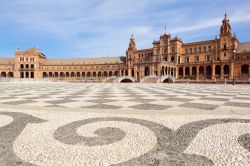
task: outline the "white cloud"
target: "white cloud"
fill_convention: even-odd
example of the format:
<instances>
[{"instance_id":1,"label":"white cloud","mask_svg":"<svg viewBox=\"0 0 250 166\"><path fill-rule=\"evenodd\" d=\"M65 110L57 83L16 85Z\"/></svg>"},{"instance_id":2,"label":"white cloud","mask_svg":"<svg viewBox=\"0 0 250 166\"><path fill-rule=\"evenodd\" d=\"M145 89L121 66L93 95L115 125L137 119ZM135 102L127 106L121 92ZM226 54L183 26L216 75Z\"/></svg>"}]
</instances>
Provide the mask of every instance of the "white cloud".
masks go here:
<instances>
[{"instance_id":1,"label":"white cloud","mask_svg":"<svg viewBox=\"0 0 250 166\"><path fill-rule=\"evenodd\" d=\"M220 25L222 17L218 13L219 9L213 12L209 11L209 7L214 8L213 6L204 5L209 12L205 16L196 14L196 7L190 0L191 6L183 5L188 2L184 0L156 0L152 2L151 0L102 0L93 0L89 1L85 0L45 0L41 1L29 0L14 0L0 5L1 15L0 24L7 24L10 26L17 27L19 33L38 36L41 41L45 38L63 43L65 47L69 47L68 53L72 55L101 56L101 54L120 55L125 53L131 33L133 32L136 38L138 47L152 47L151 43L154 38L158 38L160 34L164 32L164 26L167 25L167 31L171 33L186 33ZM244 7L234 10L230 16L231 22L246 22L250 20L250 16L246 5ZM172 4L176 7L171 8ZM52 48L60 50L59 48Z\"/></svg>"}]
</instances>

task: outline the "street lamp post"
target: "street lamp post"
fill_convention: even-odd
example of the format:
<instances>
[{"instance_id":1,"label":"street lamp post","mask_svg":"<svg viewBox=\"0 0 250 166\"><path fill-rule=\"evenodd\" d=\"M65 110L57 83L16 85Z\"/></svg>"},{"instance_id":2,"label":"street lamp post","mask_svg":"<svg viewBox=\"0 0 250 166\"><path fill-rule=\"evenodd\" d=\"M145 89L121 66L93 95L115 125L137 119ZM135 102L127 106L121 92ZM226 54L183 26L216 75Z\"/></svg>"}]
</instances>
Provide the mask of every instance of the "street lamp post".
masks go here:
<instances>
[{"instance_id":1,"label":"street lamp post","mask_svg":"<svg viewBox=\"0 0 250 166\"><path fill-rule=\"evenodd\" d=\"M234 75L234 71L232 71L233 81L233 85L237 84L236 83ZM234 48L233 53L233 63L235 59L236 50Z\"/></svg>"}]
</instances>

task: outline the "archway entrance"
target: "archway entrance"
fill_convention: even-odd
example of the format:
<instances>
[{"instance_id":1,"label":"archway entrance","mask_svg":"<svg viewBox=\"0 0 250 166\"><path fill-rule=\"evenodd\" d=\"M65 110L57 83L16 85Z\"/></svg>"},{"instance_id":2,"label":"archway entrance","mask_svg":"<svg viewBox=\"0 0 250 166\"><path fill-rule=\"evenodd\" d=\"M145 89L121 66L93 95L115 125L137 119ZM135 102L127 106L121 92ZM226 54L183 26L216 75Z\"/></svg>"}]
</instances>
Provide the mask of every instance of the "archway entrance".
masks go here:
<instances>
[{"instance_id":1,"label":"archway entrance","mask_svg":"<svg viewBox=\"0 0 250 166\"><path fill-rule=\"evenodd\" d=\"M122 80L121 79L120 83L132 83L134 82L130 79L127 78Z\"/></svg>"},{"instance_id":2,"label":"archway entrance","mask_svg":"<svg viewBox=\"0 0 250 166\"><path fill-rule=\"evenodd\" d=\"M229 65L224 65L224 77L227 78L229 77Z\"/></svg>"},{"instance_id":3,"label":"archway entrance","mask_svg":"<svg viewBox=\"0 0 250 166\"><path fill-rule=\"evenodd\" d=\"M215 68L215 74L216 78L220 78L221 73L221 69L220 65L217 65Z\"/></svg>"},{"instance_id":4,"label":"archway entrance","mask_svg":"<svg viewBox=\"0 0 250 166\"><path fill-rule=\"evenodd\" d=\"M212 78L212 67L211 66L207 66L206 69L206 78L210 78L208 79Z\"/></svg>"},{"instance_id":5,"label":"archway entrance","mask_svg":"<svg viewBox=\"0 0 250 166\"><path fill-rule=\"evenodd\" d=\"M179 71L179 76L182 77L183 75L183 71L182 67L180 67L178 73Z\"/></svg>"},{"instance_id":6,"label":"archway entrance","mask_svg":"<svg viewBox=\"0 0 250 166\"><path fill-rule=\"evenodd\" d=\"M144 75L147 76L151 75L150 74L150 68L149 67L145 67Z\"/></svg>"},{"instance_id":7,"label":"archway entrance","mask_svg":"<svg viewBox=\"0 0 250 166\"><path fill-rule=\"evenodd\" d=\"M173 83L173 80L171 78L167 78L163 80L163 83Z\"/></svg>"},{"instance_id":8,"label":"archway entrance","mask_svg":"<svg viewBox=\"0 0 250 166\"><path fill-rule=\"evenodd\" d=\"M31 72L30 74L30 78L34 79L34 72Z\"/></svg>"},{"instance_id":9,"label":"archway entrance","mask_svg":"<svg viewBox=\"0 0 250 166\"><path fill-rule=\"evenodd\" d=\"M249 65L245 64L246 65L242 65L241 68L241 74L247 75L245 74L250 74L249 71L250 73L249 69Z\"/></svg>"},{"instance_id":10,"label":"archway entrance","mask_svg":"<svg viewBox=\"0 0 250 166\"><path fill-rule=\"evenodd\" d=\"M6 72L2 72L1 75L2 78L6 78L7 77Z\"/></svg>"},{"instance_id":11,"label":"archway entrance","mask_svg":"<svg viewBox=\"0 0 250 166\"><path fill-rule=\"evenodd\" d=\"M20 78L24 78L24 73L22 72L20 72Z\"/></svg>"}]
</instances>

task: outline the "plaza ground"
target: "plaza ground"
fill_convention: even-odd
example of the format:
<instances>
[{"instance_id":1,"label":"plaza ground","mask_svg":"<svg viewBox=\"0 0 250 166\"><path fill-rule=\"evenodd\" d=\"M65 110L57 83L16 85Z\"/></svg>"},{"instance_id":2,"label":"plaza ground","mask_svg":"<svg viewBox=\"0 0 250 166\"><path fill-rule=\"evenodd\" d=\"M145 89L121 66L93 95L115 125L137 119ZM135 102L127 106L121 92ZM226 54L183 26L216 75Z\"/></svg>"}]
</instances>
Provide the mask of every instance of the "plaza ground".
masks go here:
<instances>
[{"instance_id":1,"label":"plaza ground","mask_svg":"<svg viewBox=\"0 0 250 166\"><path fill-rule=\"evenodd\" d=\"M15 82L7 83L1 82L0 90L0 165L125 165L224 165L250 165L250 85L244 85L179 84L91 84L69 83L37 82Z\"/></svg>"}]
</instances>

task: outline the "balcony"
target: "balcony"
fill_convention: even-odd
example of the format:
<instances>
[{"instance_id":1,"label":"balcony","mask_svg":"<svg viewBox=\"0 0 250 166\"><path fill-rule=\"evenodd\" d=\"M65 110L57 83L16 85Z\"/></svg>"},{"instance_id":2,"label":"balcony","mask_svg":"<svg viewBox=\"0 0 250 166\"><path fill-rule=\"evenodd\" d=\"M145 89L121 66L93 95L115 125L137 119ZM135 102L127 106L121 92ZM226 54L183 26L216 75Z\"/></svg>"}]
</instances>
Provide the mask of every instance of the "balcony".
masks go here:
<instances>
[{"instance_id":1,"label":"balcony","mask_svg":"<svg viewBox=\"0 0 250 166\"><path fill-rule=\"evenodd\" d=\"M34 71L34 68L20 68L19 71Z\"/></svg>"}]
</instances>

